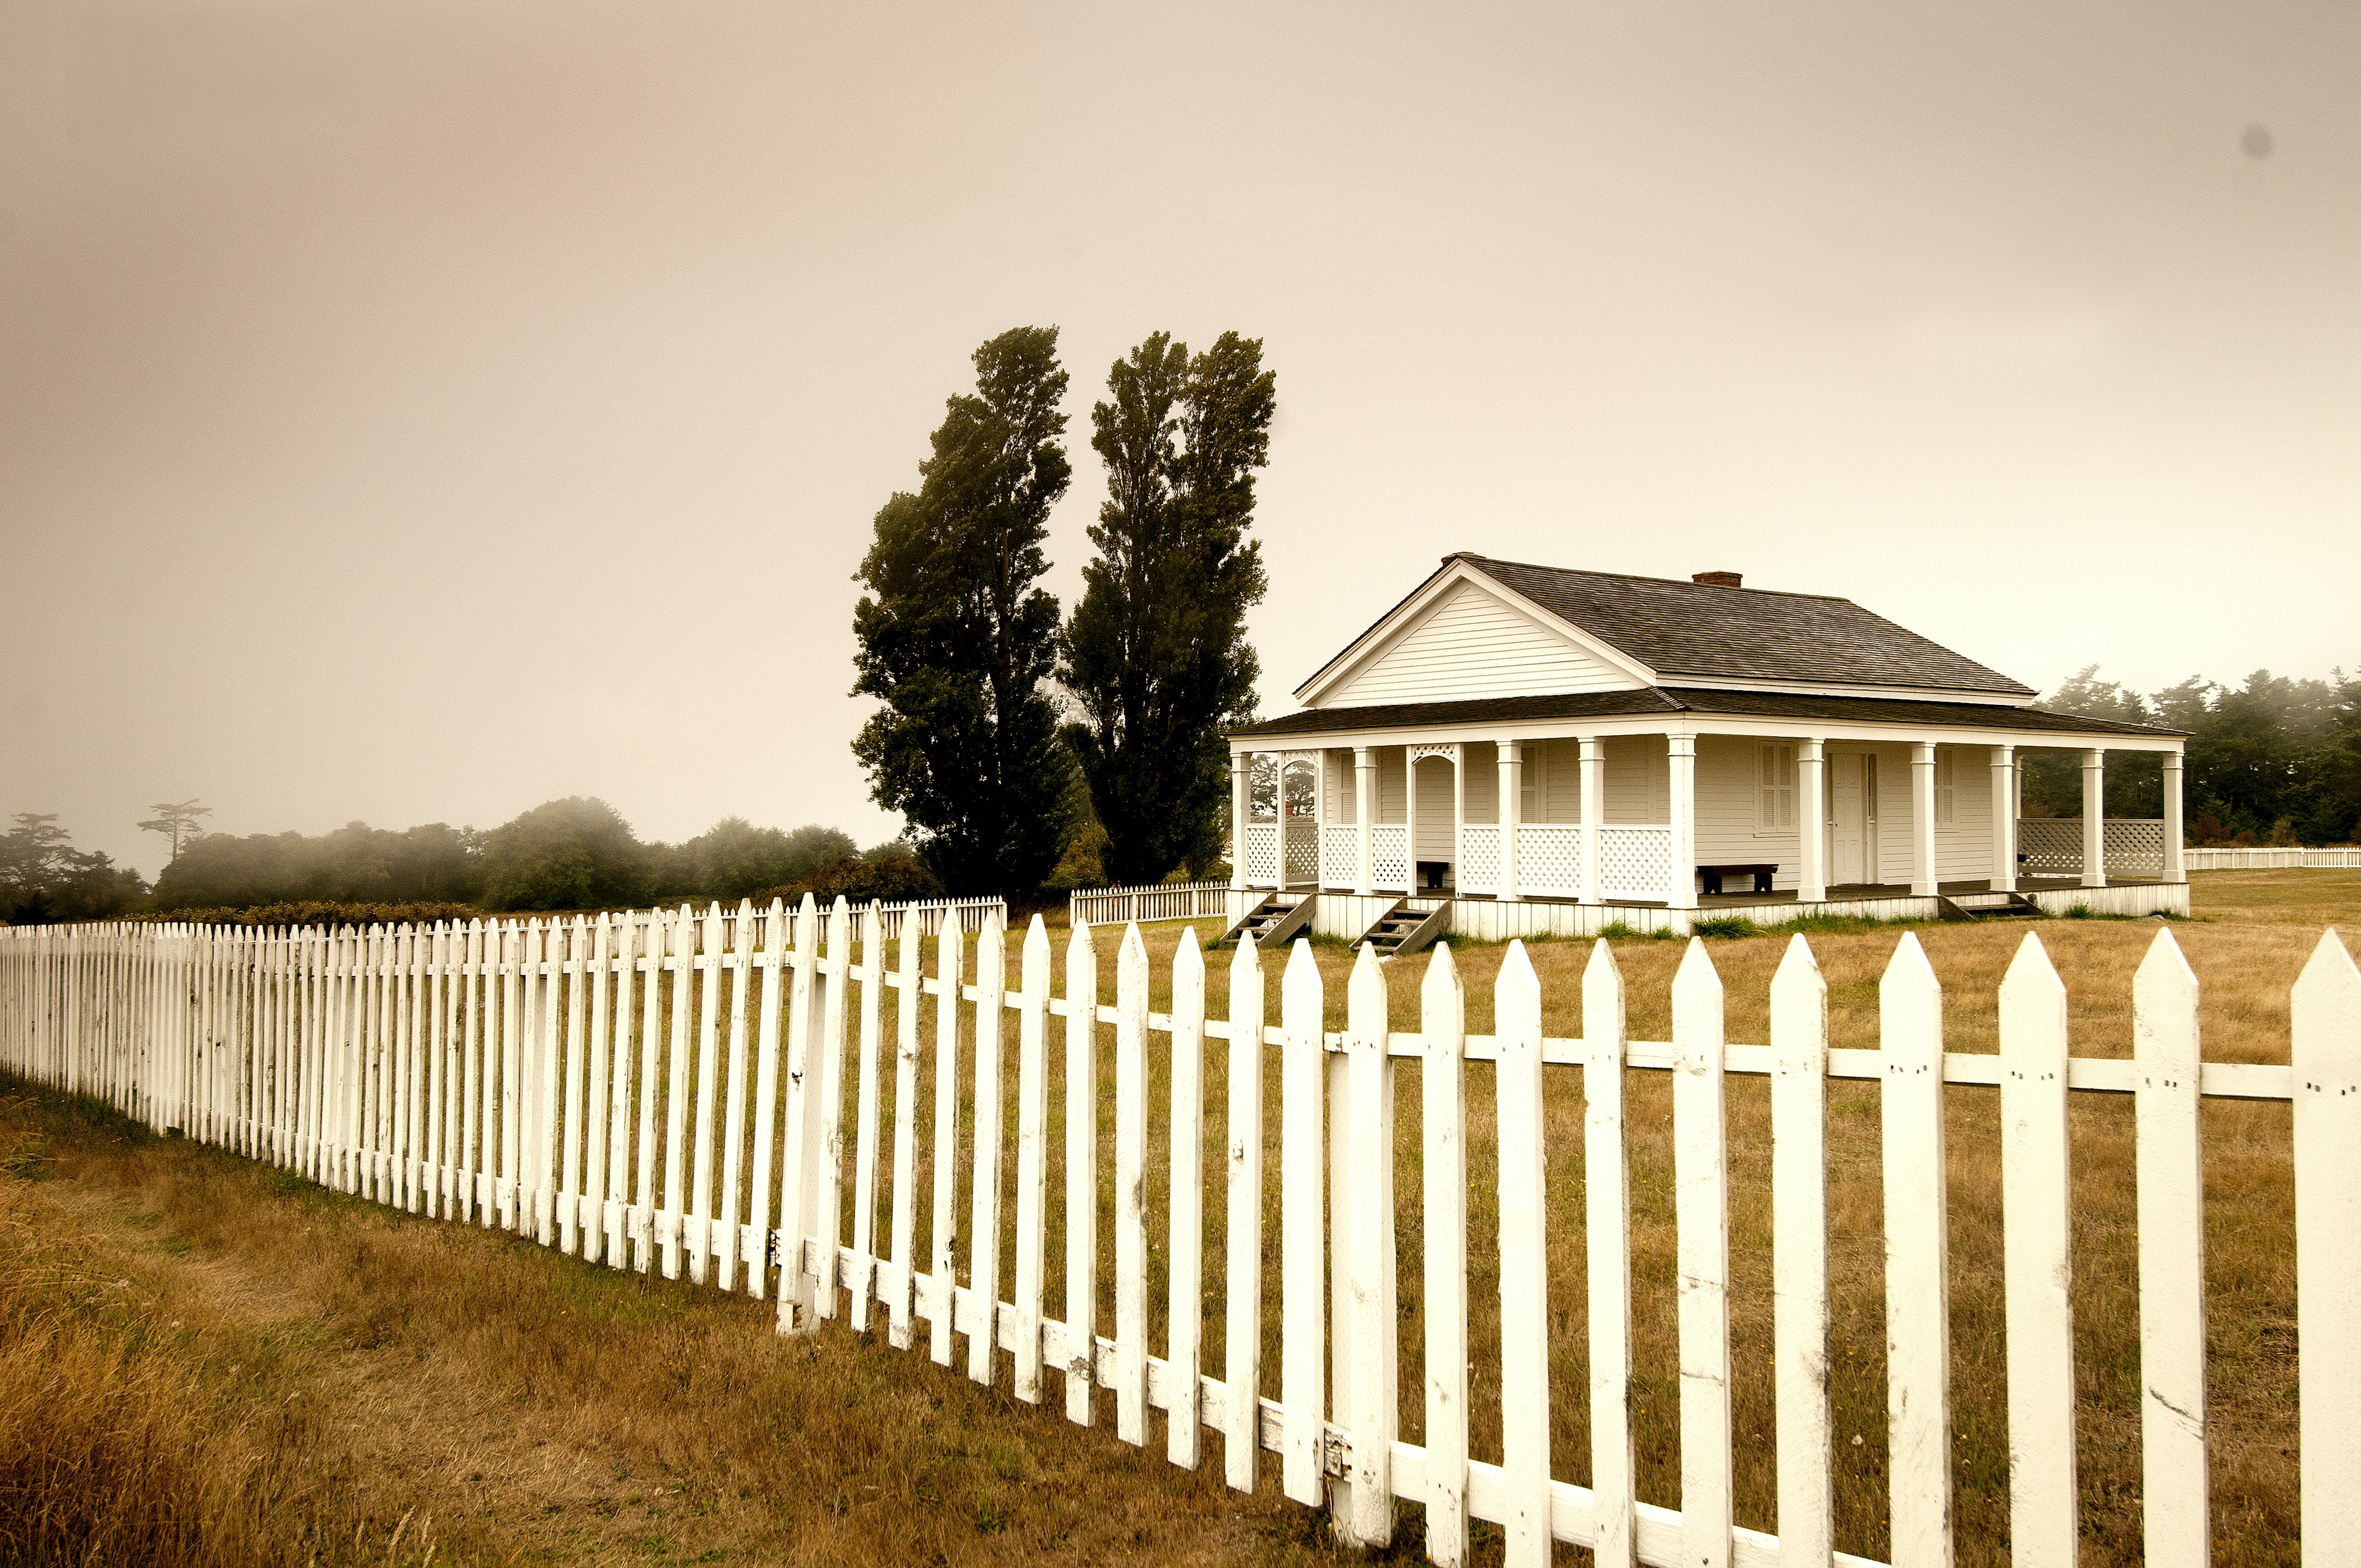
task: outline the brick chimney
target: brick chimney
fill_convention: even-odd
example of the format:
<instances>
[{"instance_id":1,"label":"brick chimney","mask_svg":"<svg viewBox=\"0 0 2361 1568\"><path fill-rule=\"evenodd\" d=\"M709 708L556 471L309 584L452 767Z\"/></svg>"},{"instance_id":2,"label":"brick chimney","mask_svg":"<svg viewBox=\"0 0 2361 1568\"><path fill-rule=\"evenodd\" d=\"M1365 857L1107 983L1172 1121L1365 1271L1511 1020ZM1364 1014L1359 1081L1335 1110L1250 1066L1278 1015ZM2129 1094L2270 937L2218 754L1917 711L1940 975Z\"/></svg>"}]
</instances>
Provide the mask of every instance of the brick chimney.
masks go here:
<instances>
[{"instance_id":1,"label":"brick chimney","mask_svg":"<svg viewBox=\"0 0 2361 1568\"><path fill-rule=\"evenodd\" d=\"M1692 580L1697 584L1736 588L1742 586L1741 574L1729 571L1708 571L1694 574Z\"/></svg>"}]
</instances>

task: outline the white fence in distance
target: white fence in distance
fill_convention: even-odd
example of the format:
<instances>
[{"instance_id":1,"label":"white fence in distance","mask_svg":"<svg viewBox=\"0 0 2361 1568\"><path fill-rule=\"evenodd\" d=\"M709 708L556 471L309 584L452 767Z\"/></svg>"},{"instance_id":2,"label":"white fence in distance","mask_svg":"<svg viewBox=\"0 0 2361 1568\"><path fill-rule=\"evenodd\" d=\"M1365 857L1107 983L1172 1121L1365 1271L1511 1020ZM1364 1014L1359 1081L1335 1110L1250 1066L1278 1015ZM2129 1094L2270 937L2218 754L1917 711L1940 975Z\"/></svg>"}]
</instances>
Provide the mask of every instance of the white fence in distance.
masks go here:
<instances>
[{"instance_id":1,"label":"white fence in distance","mask_svg":"<svg viewBox=\"0 0 2361 1568\"><path fill-rule=\"evenodd\" d=\"M1069 907L1071 926L1118 926L1228 916L1231 885L1226 880L1153 884L1122 885L1071 891Z\"/></svg>"},{"instance_id":2,"label":"white fence in distance","mask_svg":"<svg viewBox=\"0 0 2361 1568\"><path fill-rule=\"evenodd\" d=\"M2290 848L2284 847L2222 847L2191 848L2184 850L2185 869L2191 871L2268 869L2361 869L2361 845L2340 847Z\"/></svg>"},{"instance_id":3,"label":"white fence in distance","mask_svg":"<svg viewBox=\"0 0 2361 1568\"><path fill-rule=\"evenodd\" d=\"M2327 933L2292 991L2290 1067L2202 1062L2195 976L2161 930L2135 978L2131 1058L2070 1058L2065 991L2037 937L2026 938L2000 990L1998 1055L1946 1054L1940 986L1913 935L1903 936L1882 981L1880 1049L1830 1048L1825 981L1799 936L1773 981L1769 1044L1727 1043L1720 978L1694 941L1673 983L1670 1042L1628 1039L1622 975L1602 942L1583 978L1581 1037L1543 1037L1542 987L1520 943L1503 959L1490 1036L1466 1032L1465 988L1447 947L1427 960L1418 1030L1394 1029L1381 970L1366 948L1347 980L1345 1028L1325 1027L1323 976L1301 942L1273 975L1249 939L1230 957L1229 1018L1207 1016L1204 959L1189 931L1171 963L1170 1013L1150 1014L1150 961L1135 927L1119 942L1114 1005L1099 1003L1100 937L1077 926L1059 966L1037 917L1010 988L1001 925L886 940L879 914L720 910L331 931L108 925L0 931L0 1065L409 1212L512 1230L591 1260L776 1298L783 1332L840 1318L948 1365L962 1334L967 1375L987 1384L1006 1355L1019 1400L1061 1393L1069 1418L1086 1424L1105 1390L1123 1442L1146 1443L1150 1409L1167 1410L1170 1460L1195 1468L1206 1428L1223 1435L1224 1479L1250 1490L1268 1452L1289 1498L1328 1508L1346 1541L1389 1541L1400 1503L1422 1508L1429 1557L1464 1563L1472 1519L1501 1526L1510 1565L1543 1564L1560 1541L1611 1564L1862 1564L1832 1548L1826 1117L1830 1080L1881 1085L1893 1562L1936 1565L1952 1560L1944 1102L1949 1085L1997 1087L2002 1118L2011 1536L2017 1561L2071 1563L2077 1538L2067 1104L2074 1092L2131 1094L2136 1116L2146 1561L2180 1566L2208 1560L2202 1100L2292 1101L2302 1538L2308 1561L2352 1561L2361 1540L2361 1202L2348 1155L2361 1136L2361 970ZM1733 1522L1726 1078L1768 1075L1773 1141L1777 1535ZM1634 1477L1626 1069L1671 1072L1679 1300L1680 1509L1640 1501ZM1587 1486L1552 1474L1545 1201L1551 1156L1583 1163L1592 1445ZM1466 1061L1497 1063L1501 1444L1497 1457L1470 1453ZM1424 1443L1399 1440L1395 1068L1420 1063ZM1147 1210L1150 1051L1170 1062L1170 1212ZM914 1232L917 1078L931 1038L936 1113L930 1237ZM1582 1148L1546 1149L1539 1113L1546 1073L1581 1074ZM1113 1334L1099 1332L1099 1135L1113 1122ZM1265 1065L1278 1053L1278 1245L1265 1245ZM1168 1230L1169 1326L1159 1356L1149 1342L1149 1224ZM1225 1275L1226 1348L1218 1368L1202 1358L1205 1269ZM1045 1155L1064 1138L1070 1227L1049 1226ZM1093 1085L1051 1124L1052 1020L1061 1020L1063 1081ZM1217 1249L1201 1249L1205 1189L1221 1180L1232 1223ZM1003 1266L1002 1162L1014 1156L1013 1269ZM1227 1053L1227 1105L1205 1103L1207 1044ZM1223 1117L1228 1157L1211 1172L1201 1160L1208 1115ZM1000 1121L1012 1014L1016 1090L1014 1137ZM1277 1365L1268 1365L1260 1316L1276 1270ZM1068 1321L1047 1316L1044 1282L1063 1265ZM1097 1050L1111 1030L1115 1088L1100 1095ZM959 1105L972 1101L972 1158L960 1159ZM881 1081L892 1073L894 1118L880 1127Z\"/></svg>"}]
</instances>

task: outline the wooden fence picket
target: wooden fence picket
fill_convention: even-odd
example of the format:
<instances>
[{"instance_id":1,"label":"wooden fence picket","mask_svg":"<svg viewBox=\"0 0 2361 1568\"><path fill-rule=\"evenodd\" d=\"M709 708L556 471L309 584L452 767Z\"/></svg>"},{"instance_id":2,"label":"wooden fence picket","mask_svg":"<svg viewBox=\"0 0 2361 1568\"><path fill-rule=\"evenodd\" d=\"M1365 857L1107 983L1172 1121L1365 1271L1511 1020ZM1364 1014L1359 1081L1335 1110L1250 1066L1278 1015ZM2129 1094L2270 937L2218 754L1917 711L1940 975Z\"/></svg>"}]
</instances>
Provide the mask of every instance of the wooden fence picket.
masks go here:
<instances>
[{"instance_id":1,"label":"wooden fence picket","mask_svg":"<svg viewBox=\"0 0 2361 1568\"><path fill-rule=\"evenodd\" d=\"M1386 984L1373 947L1362 945L1347 984L1347 1022L1341 1061L1348 1076L1345 1116L1330 1133L1346 1150L1349 1233L1332 1241L1346 1263L1348 1332L1338 1339L1335 1403L1338 1415L1354 1434L1347 1481L1336 1500L1341 1539L1369 1548L1391 1542L1394 1508L1391 1460L1398 1422L1397 1271L1394 1252L1394 1102Z\"/></svg>"},{"instance_id":2,"label":"wooden fence picket","mask_svg":"<svg viewBox=\"0 0 2361 1568\"><path fill-rule=\"evenodd\" d=\"M895 1074L892 1205L889 1243L891 1261L888 1340L895 1349L910 1350L914 1342L916 1126L921 1014L923 1011L922 960L924 939L916 921L906 922L897 941L898 958L895 1028Z\"/></svg>"},{"instance_id":3,"label":"wooden fence picket","mask_svg":"<svg viewBox=\"0 0 2361 1568\"><path fill-rule=\"evenodd\" d=\"M730 977L729 1038L717 1245L717 1285L725 1291L739 1288L740 1230L746 1157L750 1042L747 1030L754 969L753 913L751 901L742 898L730 927L726 960ZM760 1256L749 1260L749 1274L760 1273ZM761 1294L750 1281L749 1291Z\"/></svg>"},{"instance_id":4,"label":"wooden fence picket","mask_svg":"<svg viewBox=\"0 0 2361 1568\"><path fill-rule=\"evenodd\" d=\"M956 1279L953 1256L959 1094L959 1003L962 982L963 946L957 921L945 920L938 933L937 996L930 1265L930 1299L923 1309L930 1320L930 1357L938 1365L950 1365Z\"/></svg>"},{"instance_id":5,"label":"wooden fence picket","mask_svg":"<svg viewBox=\"0 0 2361 1568\"><path fill-rule=\"evenodd\" d=\"M2169 929L2160 929L2136 973L2134 1030L2136 1208L2138 1241L2144 1561L2152 1568L2201 1568L2211 1561L2205 1347L2204 1227L2198 982Z\"/></svg>"},{"instance_id":6,"label":"wooden fence picket","mask_svg":"<svg viewBox=\"0 0 2361 1568\"><path fill-rule=\"evenodd\" d=\"M1042 1399L1047 1201L1048 1090L1046 1056L1049 994L1052 981L1050 945L1045 926L1038 913L1028 925L1021 951L1018 1061L1015 1265L1013 1392L1019 1400L1036 1405Z\"/></svg>"},{"instance_id":7,"label":"wooden fence picket","mask_svg":"<svg viewBox=\"0 0 2361 1568\"><path fill-rule=\"evenodd\" d=\"M1088 1426L1094 1421L1096 1383L1098 1085L1096 1059L1098 972L1091 926L1078 921L1071 929L1065 959L1065 1091L1066 1182L1065 1319L1067 1358L1062 1373L1065 1405L1069 1422Z\"/></svg>"},{"instance_id":8,"label":"wooden fence picket","mask_svg":"<svg viewBox=\"0 0 2361 1568\"><path fill-rule=\"evenodd\" d=\"M1682 1561L1691 1568L1728 1568L1734 1544L1733 1410L1730 1392L1729 1223L1723 987L1700 938L1692 938L1673 982L1674 1106L1675 1174Z\"/></svg>"},{"instance_id":9,"label":"wooden fence picket","mask_svg":"<svg viewBox=\"0 0 2361 1568\"><path fill-rule=\"evenodd\" d=\"M806 1241L816 1233L819 1127L820 1015L826 1004L826 982L820 971L819 914L816 898L807 892L797 909L795 926L796 982L790 992L785 1134L781 1154L780 1246L777 1321L781 1332L807 1332L817 1327L812 1272L805 1266Z\"/></svg>"},{"instance_id":10,"label":"wooden fence picket","mask_svg":"<svg viewBox=\"0 0 2361 1568\"><path fill-rule=\"evenodd\" d=\"M577 914L567 930L567 959L562 975L553 974L552 985L563 982L566 988L566 1029L562 1067L562 1090L553 1090L553 1103L560 1101L556 1245L567 1256L583 1252L582 1205L586 1148L584 1112L588 1091L587 1062L589 989L600 981L591 961L591 929L584 916Z\"/></svg>"},{"instance_id":11,"label":"wooden fence picket","mask_svg":"<svg viewBox=\"0 0 2361 1568\"><path fill-rule=\"evenodd\" d=\"M873 901L862 916L860 981L861 989L852 1248L857 1261L856 1273L848 1282L851 1298L849 1324L857 1333L868 1331L877 1290L875 1221L881 1083L882 1012L884 987L883 922ZM767 1142L769 1132L767 1116L757 1137ZM766 1082L774 1067L766 1063L762 1072ZM772 1014L767 997L764 1011L766 1025Z\"/></svg>"},{"instance_id":12,"label":"wooden fence picket","mask_svg":"<svg viewBox=\"0 0 2361 1568\"><path fill-rule=\"evenodd\" d=\"M1250 932L1239 936L1230 967L1227 1077L1225 1230L1226 1238L1224 1361L1224 1473L1229 1486L1251 1494L1257 1484L1261 1411L1263 1188L1265 982L1256 939Z\"/></svg>"},{"instance_id":13,"label":"wooden fence picket","mask_svg":"<svg viewBox=\"0 0 2361 1568\"><path fill-rule=\"evenodd\" d=\"M1005 976L1005 932L997 916L988 915L977 943L974 1018L974 1086L972 1097L973 1124L970 1246L972 1317L969 1328L969 1376L976 1382L990 1385L997 1349L1000 1277L1003 1092L1002 1080Z\"/></svg>"},{"instance_id":14,"label":"wooden fence picket","mask_svg":"<svg viewBox=\"0 0 2361 1568\"><path fill-rule=\"evenodd\" d=\"M2074 1365L2072 1327L2067 993L2037 935L2026 935L2008 970L1999 992L2004 1239L2011 1507L2010 1533L2012 1563L2071 1568L2079 1551Z\"/></svg>"},{"instance_id":15,"label":"wooden fence picket","mask_svg":"<svg viewBox=\"0 0 2361 1568\"><path fill-rule=\"evenodd\" d=\"M1546 1259L1546 1160L1543 1125L1543 1035L1541 986L1521 941L1512 942L1495 981L1496 1086L1499 1168L1501 1416L1506 1552L1508 1568L1548 1564L1553 1557L1553 1508L1550 1491L1550 1407Z\"/></svg>"},{"instance_id":16,"label":"wooden fence picket","mask_svg":"<svg viewBox=\"0 0 2361 1568\"><path fill-rule=\"evenodd\" d=\"M618 920L603 913L593 923L589 975L588 1058L581 1075L582 1089L576 1112L581 1122L582 1165L580 1184L574 1200L580 1223L580 1254L586 1261L598 1262L606 1255L607 1174L613 1023L610 1008L610 973L614 967Z\"/></svg>"},{"instance_id":17,"label":"wooden fence picket","mask_svg":"<svg viewBox=\"0 0 2361 1568\"><path fill-rule=\"evenodd\" d=\"M753 1242L747 1257L747 1291L757 1300L767 1297L773 1265L769 1257L777 1174L774 1164L778 1115L778 1080L781 1057L780 1015L791 976L785 976L789 926L783 899L774 896L762 920L760 1014L755 1076L753 1148L750 1179L750 1223Z\"/></svg>"},{"instance_id":18,"label":"wooden fence picket","mask_svg":"<svg viewBox=\"0 0 2361 1568\"><path fill-rule=\"evenodd\" d=\"M1583 977L1583 1046L1585 1202L1594 1557L1600 1568L1631 1568L1637 1560L1636 1469L1631 1380L1632 1351L1628 1150L1625 1119L1626 1000L1620 970L1606 939L1596 941Z\"/></svg>"},{"instance_id":19,"label":"wooden fence picket","mask_svg":"<svg viewBox=\"0 0 2361 1568\"><path fill-rule=\"evenodd\" d=\"M852 977L851 920L847 900L840 894L827 916L828 964L822 968L825 988L815 1126L806 1146L814 1164L809 1185L815 1209L808 1230L815 1245L814 1300L818 1317L832 1320L837 1316L841 1209L842 1152L842 1099L850 988Z\"/></svg>"},{"instance_id":20,"label":"wooden fence picket","mask_svg":"<svg viewBox=\"0 0 2361 1568\"><path fill-rule=\"evenodd\" d=\"M1469 1449L1466 1097L1465 989L1448 942L1435 943L1422 984L1421 1085L1422 1102L1423 1379L1426 1461L1426 1547L1432 1561L1454 1568L1466 1562L1470 1537L1466 1494Z\"/></svg>"},{"instance_id":21,"label":"wooden fence picket","mask_svg":"<svg viewBox=\"0 0 2361 1568\"><path fill-rule=\"evenodd\" d=\"M1173 964L1170 1023L1168 1286L1168 1461L1192 1471L1200 1465L1202 1310L1203 1066L1205 968L1193 927L1184 927Z\"/></svg>"},{"instance_id":22,"label":"wooden fence picket","mask_svg":"<svg viewBox=\"0 0 2361 1568\"><path fill-rule=\"evenodd\" d=\"M1282 1488L1287 1498L1313 1507L1324 1502L1325 1317L1324 1101L1327 1093L1322 979L1307 940L1295 941L1281 980L1281 1320Z\"/></svg>"},{"instance_id":23,"label":"wooden fence picket","mask_svg":"<svg viewBox=\"0 0 2361 1568\"><path fill-rule=\"evenodd\" d=\"M1806 939L1798 933L1789 942L1771 989L1774 1331L1777 1474L1777 1529L1783 1566L1824 1568L1832 1562L1834 1450L1828 1378L1829 1297L1827 1201L1826 1083L1828 1059L1827 984Z\"/></svg>"},{"instance_id":24,"label":"wooden fence picket","mask_svg":"<svg viewBox=\"0 0 2361 1568\"><path fill-rule=\"evenodd\" d=\"M1941 988L1914 933L1905 933L1880 982L1880 1014L1884 1070L1881 1098L1886 1269L1889 1478L1893 1568L1950 1568L1952 1562L1949 1395L1949 1333Z\"/></svg>"},{"instance_id":25,"label":"wooden fence picket","mask_svg":"<svg viewBox=\"0 0 2361 1568\"><path fill-rule=\"evenodd\" d=\"M1148 1317L1147 1246L1144 1196L1147 1149L1146 1064L1149 980L1144 945L1136 926L1127 926L1117 953L1115 1021L1115 1327L1112 1377L1116 1404L1116 1434L1121 1441L1138 1446L1146 1442L1148 1377Z\"/></svg>"},{"instance_id":26,"label":"wooden fence picket","mask_svg":"<svg viewBox=\"0 0 2361 1568\"><path fill-rule=\"evenodd\" d=\"M2361 1144L2361 971L2333 929L2324 933L2291 992L2291 1056L2295 1083L2293 1124L2298 1320L2301 1326L2299 1368L2301 1536L2306 1563L2361 1563L2361 1525L2356 1522L2351 1502L2361 1494L2361 1186L2352 1176L2353 1153Z\"/></svg>"},{"instance_id":27,"label":"wooden fence picket","mask_svg":"<svg viewBox=\"0 0 2361 1568\"><path fill-rule=\"evenodd\" d=\"M688 1251L688 1277L694 1284L707 1281L715 1261L715 1170L717 1149L717 1112L723 1086L719 1050L720 981L727 959L723 917L718 903L711 903L697 926L697 947L695 963L697 1003L696 1096L692 1114L693 1155L683 1245Z\"/></svg>"}]
</instances>

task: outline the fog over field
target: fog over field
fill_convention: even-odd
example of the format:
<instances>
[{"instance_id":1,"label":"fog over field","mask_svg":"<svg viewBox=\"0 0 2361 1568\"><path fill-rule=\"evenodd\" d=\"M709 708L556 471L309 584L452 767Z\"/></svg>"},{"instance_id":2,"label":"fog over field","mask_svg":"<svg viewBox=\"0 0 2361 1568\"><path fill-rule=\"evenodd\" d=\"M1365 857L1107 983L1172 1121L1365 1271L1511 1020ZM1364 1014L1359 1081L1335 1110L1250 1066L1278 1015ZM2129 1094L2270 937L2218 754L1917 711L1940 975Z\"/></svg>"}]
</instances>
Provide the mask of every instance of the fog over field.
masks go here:
<instances>
[{"instance_id":1,"label":"fog over field","mask_svg":"<svg viewBox=\"0 0 2361 1568\"><path fill-rule=\"evenodd\" d=\"M202 797L227 833L505 820L547 798L599 794L649 839L681 840L728 815L890 835L851 755L851 581L876 508L914 469L978 342L1017 323L1060 325L1077 475L1053 528L1051 586L1071 607L1104 488L1088 430L1108 363L1159 328L1202 346L1229 328L1263 339L1279 404L1257 520L1272 587L1254 619L1266 711L1450 551L1667 576L1730 568L1756 586L1844 594L2043 689L2093 660L2135 687L2356 663L2351 590L2361 565L2361 16L2348 7L1733 8L1133 10L615 4L94 0L0 9L0 534L10 633L0 686L0 812L57 811L77 844L155 872L149 803Z\"/></svg>"}]
</instances>

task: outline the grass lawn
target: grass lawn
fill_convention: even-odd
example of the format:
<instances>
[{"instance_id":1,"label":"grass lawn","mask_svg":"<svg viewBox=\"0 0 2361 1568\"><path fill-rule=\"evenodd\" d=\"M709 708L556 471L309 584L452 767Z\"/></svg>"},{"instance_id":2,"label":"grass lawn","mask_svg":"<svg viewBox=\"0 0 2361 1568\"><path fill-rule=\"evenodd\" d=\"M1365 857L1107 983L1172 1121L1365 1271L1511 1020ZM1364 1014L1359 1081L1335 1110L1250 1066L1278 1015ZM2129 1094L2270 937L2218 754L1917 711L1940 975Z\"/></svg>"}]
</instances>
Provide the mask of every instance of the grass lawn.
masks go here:
<instances>
[{"instance_id":1,"label":"grass lawn","mask_svg":"<svg viewBox=\"0 0 2361 1568\"><path fill-rule=\"evenodd\" d=\"M143 1133L84 1104L20 1088L0 1098L0 1560L68 1563L1306 1562L1341 1559L1309 1510L1221 1487L1219 1439L1196 1475L1166 1464L1159 1429L1144 1452L1063 1422L1055 1377L1039 1410L991 1390L840 1328L782 1342L767 1308L576 1262L512 1238L386 1212L257 1164ZM2295 1563L2294 1311L2287 1107L2216 1102L2206 1111L2214 1547L2224 1562ZM2077 1371L2086 1561L2139 1557L2136 1296L2128 1097L2077 1095L2073 1118ZM1962 1087L1949 1092L1955 1506L1962 1563L2005 1561L2007 1472L1995 1093ZM1875 1086L1830 1086L1831 1238L1839 1547L1884 1555L1882 1262ZM2361 872L2199 872L2195 919L2172 927L2202 981L2209 1059L2285 1061L2288 988L2323 927L2361 918ZM1730 1080L1739 1521L1773 1529L1767 1086ZM1677 1505L1669 1098L1663 1073L1631 1075L1642 1497ZM1554 1475L1587 1480L1578 1071L1548 1073ZM2130 976L2158 922L2057 919L2035 927L2070 988L2076 1055L2128 1055ZM1469 1067L1476 1453L1498 1458L1497 1249L1491 1240L1491 1069ZM2026 927L1920 927L1945 993L1949 1049L1993 1050L1994 990ZM1420 1438L1417 1065L1402 1063L1398 1091L1403 1436ZM1813 936L1829 986L1834 1045L1875 1046L1876 981L1896 938L1888 929ZM1767 991L1784 938L1711 941L1735 1043L1765 1039ZM1676 942L1620 945L1634 1037L1664 1039ZM1550 1035L1576 1035L1584 943L1535 943ZM1473 1030L1490 1029L1490 986L1505 948L1462 946ZM1207 1054L1208 1170L1218 1171L1225 1087L1220 1042ZM1395 1023L1413 1028L1422 958L1389 966ZM1351 953L1315 944L1337 1024ZM1268 1063L1268 1231L1276 1248L1276 1062ZM1164 1006L1177 926L1146 931ZM1206 1366L1222 1365L1219 1279L1208 1279ZM1267 1284L1267 1393L1277 1390L1276 1271ZM1218 1269L1224 1208L1218 1183L1206 1201L1209 1267ZM1208 963L1209 1010L1226 1014L1228 954ZM1050 1256L1060 1256L1062 1166L1052 1158ZM1150 1225L1161 1209L1162 1135L1151 1141ZM1112 1000L1115 934L1104 934L1099 973ZM1160 1340L1162 1237L1150 1249ZM931 1074L920 1083L921 1149L930 1118ZM1154 1123L1167 1072L1150 1054ZM931 1182L917 1177L922 1250ZM1112 1177L1111 1130L1103 1128L1102 1189Z\"/></svg>"}]
</instances>

